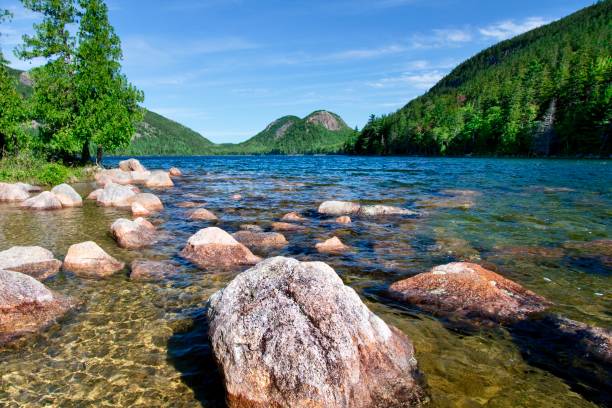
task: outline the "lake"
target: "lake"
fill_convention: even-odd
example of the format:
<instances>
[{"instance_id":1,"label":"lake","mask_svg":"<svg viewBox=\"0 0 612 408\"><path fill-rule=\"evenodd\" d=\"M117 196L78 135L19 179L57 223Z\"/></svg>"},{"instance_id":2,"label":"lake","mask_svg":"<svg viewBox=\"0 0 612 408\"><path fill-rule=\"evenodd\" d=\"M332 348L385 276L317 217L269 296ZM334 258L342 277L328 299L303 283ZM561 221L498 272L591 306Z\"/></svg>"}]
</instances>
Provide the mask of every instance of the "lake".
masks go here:
<instances>
[{"instance_id":1,"label":"lake","mask_svg":"<svg viewBox=\"0 0 612 408\"><path fill-rule=\"evenodd\" d=\"M257 224L267 229L284 214L295 210L307 218L305 231L287 232L288 247L256 254L267 257L277 255L328 262L380 318L404 331L414 342L419 363L427 379L433 407L594 407L606 391L581 382L581 378L568 378L527 351L529 340L521 341L504 328L468 328L392 301L385 293L390 283L457 259L480 262L554 302L551 311L582 322L608 328L612 326L612 254L571 251L572 245L612 238L612 162L589 160L530 160L510 159L312 156L298 157L249 157L141 158L141 162L150 169L177 167L184 171L173 189L154 191L165 204L165 210L149 219L164 233L160 242L143 251L119 249L109 233L110 224L119 217L131 218L129 211L98 207L90 201L80 208L40 213L22 211L16 206L0 205L0 251L15 245L41 245L62 259L71 244L91 240L125 263L137 258L171 259L181 264L181 274L161 282L130 282L127 270L106 280L87 280L62 272L45 283L54 290L83 300L83 307L46 332L19 348L0 350L0 406L141 406L206 407L223 406L224 391L207 339L205 312L207 298L234 278L232 273L199 270L177 255L191 235L212 223L188 220L189 209L176 205L187 200L199 203L219 216L217 226L234 233L243 223ZM315 211L322 201L333 199L400 206L419 212L417 216L359 219L346 226L333 223ZM342 255L319 255L313 245L335 235L354 250ZM76 186L83 195L91 191L94 185L83 184ZM106 166L117 166L118 158L106 159ZM234 201L234 193L244 196Z\"/></svg>"}]
</instances>

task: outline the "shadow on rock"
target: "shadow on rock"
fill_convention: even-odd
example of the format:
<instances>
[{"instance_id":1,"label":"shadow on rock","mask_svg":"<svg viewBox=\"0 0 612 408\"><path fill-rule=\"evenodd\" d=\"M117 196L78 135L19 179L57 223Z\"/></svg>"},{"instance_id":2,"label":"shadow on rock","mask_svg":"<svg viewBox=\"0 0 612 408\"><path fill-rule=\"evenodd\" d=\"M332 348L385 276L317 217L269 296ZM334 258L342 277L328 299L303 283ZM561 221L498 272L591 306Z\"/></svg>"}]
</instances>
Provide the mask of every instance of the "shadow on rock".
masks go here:
<instances>
[{"instance_id":1,"label":"shadow on rock","mask_svg":"<svg viewBox=\"0 0 612 408\"><path fill-rule=\"evenodd\" d=\"M167 345L168 360L181 374L182 381L193 390L196 398L204 407L226 407L225 396L225 389L222 376L217 367L208 335L209 326L205 311L197 315L190 327L177 330L169 340Z\"/></svg>"},{"instance_id":2,"label":"shadow on rock","mask_svg":"<svg viewBox=\"0 0 612 408\"><path fill-rule=\"evenodd\" d=\"M612 335L609 330L596 328L555 315L546 315L539 319L528 319L515 324L508 328L515 343L519 348L525 361L532 365L550 372L566 381L575 392L579 393L586 399L604 406L612 406L612 351L609 346Z\"/></svg>"}]
</instances>

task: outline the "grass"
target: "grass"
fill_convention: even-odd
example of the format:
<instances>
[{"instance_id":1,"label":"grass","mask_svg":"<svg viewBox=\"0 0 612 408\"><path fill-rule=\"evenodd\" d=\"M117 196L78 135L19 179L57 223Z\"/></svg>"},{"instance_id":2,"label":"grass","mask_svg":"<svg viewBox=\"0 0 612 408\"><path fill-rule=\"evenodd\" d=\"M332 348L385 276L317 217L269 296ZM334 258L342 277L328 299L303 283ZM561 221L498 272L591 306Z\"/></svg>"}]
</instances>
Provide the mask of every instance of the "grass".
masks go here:
<instances>
[{"instance_id":1,"label":"grass","mask_svg":"<svg viewBox=\"0 0 612 408\"><path fill-rule=\"evenodd\" d=\"M74 166L69 166L61 163L53 162L49 162L43 158L37 156L32 152L22 152L14 156L6 156L0 159L0 182L22 182L39 185L48 186L54 186L66 182L75 182L90 179L92 173L88 171L88 167Z\"/></svg>"}]
</instances>

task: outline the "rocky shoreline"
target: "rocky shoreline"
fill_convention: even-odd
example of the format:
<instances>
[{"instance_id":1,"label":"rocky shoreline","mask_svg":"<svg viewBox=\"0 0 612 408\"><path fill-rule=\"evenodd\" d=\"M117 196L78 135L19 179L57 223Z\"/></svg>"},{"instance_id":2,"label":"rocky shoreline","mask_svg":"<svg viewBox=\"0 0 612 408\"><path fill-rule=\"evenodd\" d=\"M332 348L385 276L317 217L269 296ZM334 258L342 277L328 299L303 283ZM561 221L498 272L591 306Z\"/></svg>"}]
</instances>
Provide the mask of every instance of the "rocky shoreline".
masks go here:
<instances>
[{"instance_id":1,"label":"rocky shoreline","mask_svg":"<svg viewBox=\"0 0 612 408\"><path fill-rule=\"evenodd\" d=\"M411 339L373 314L354 291L344 284L332 268L321 262L301 262L295 259L259 257L269 248L281 248L289 243L291 234L305 229L309 215L291 212L277 218L268 233L256 225L242 225L240 230L231 234L214 225L201 229L186 241L179 255L201 269L243 271L209 300L210 337L217 362L224 375L229 405L235 407L293 406L366 407L421 406L429 400L425 378L419 369ZM606 365L612 364L612 332L549 313L550 301L476 262L439 265L430 270L394 283L389 288L388 297L431 314L464 321L477 326L523 327L526 322L551 322L566 343L575 345L571 350L575 358ZM63 269L79 278L102 279L127 270L124 262L111 256L95 242L80 242L71 246L63 257L40 247L12 247L0 253L0 345L6 345L40 332L61 319L80 302L49 290L43 282ZM179 169L149 171L136 158L120 162L118 169L100 170L95 176L98 187L86 199L95 201L97 205L130 211L134 219L118 218L108 228L118 247L133 251L148 247L158 240L159 231L146 217L164 210L164 204L154 193L141 191L138 186L152 190L173 188L172 178L183 177ZM63 184L46 191L30 185L0 183L0 201L13 203L25 211L55 211L83 205L83 199L70 185ZM330 222L345 224L388 217L414 217L422 214L401 207L341 201L325 201L315 211ZM558 252L566 251L600 257L603 262L610 262L612 240L597 240L590 243L568 243L556 252L523 248L501 248L498 256L560 256ZM178 267L170 262L139 258L129 266L131 280L152 281L166 279L177 272ZM461 190L448 190L440 201L420 203L423 208L466 208L474 204L478 193ZM328 256L340 256L355 250L344 243L340 236L330 236L312 244L312 250ZM214 214L203 205L184 201L190 219L216 223L224 214Z\"/></svg>"}]
</instances>

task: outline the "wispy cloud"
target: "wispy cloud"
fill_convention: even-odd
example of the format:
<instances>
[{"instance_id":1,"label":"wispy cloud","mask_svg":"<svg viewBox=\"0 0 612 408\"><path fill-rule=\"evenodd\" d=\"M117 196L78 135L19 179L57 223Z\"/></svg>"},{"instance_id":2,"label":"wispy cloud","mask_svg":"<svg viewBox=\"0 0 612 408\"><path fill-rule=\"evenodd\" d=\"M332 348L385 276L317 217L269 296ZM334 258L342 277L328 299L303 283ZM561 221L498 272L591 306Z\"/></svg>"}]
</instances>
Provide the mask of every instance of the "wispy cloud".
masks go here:
<instances>
[{"instance_id":1,"label":"wispy cloud","mask_svg":"<svg viewBox=\"0 0 612 408\"><path fill-rule=\"evenodd\" d=\"M441 79L445 75L438 70L429 71L420 73L403 73L397 76L383 78L373 82L369 82L368 85L374 88L380 88L395 87L399 85L404 85L409 86L415 89L423 90L427 90Z\"/></svg>"},{"instance_id":2,"label":"wispy cloud","mask_svg":"<svg viewBox=\"0 0 612 408\"><path fill-rule=\"evenodd\" d=\"M348 50L330 54L323 56L322 59L341 60L365 59L381 57L388 55L401 53L406 51L407 47L397 44L394 44L382 47L357 49Z\"/></svg>"},{"instance_id":3,"label":"wispy cloud","mask_svg":"<svg viewBox=\"0 0 612 408\"><path fill-rule=\"evenodd\" d=\"M479 33L484 36L493 38L497 40L504 40L533 29L548 23L548 21L541 17L531 17L519 22L511 20L502 21L479 29Z\"/></svg>"},{"instance_id":4,"label":"wispy cloud","mask_svg":"<svg viewBox=\"0 0 612 408\"><path fill-rule=\"evenodd\" d=\"M426 34L416 34L410 37L410 46L415 49L436 48L453 47L467 43L472 41L474 38L472 31L473 30L468 27L460 29L455 28L435 29Z\"/></svg>"}]
</instances>

